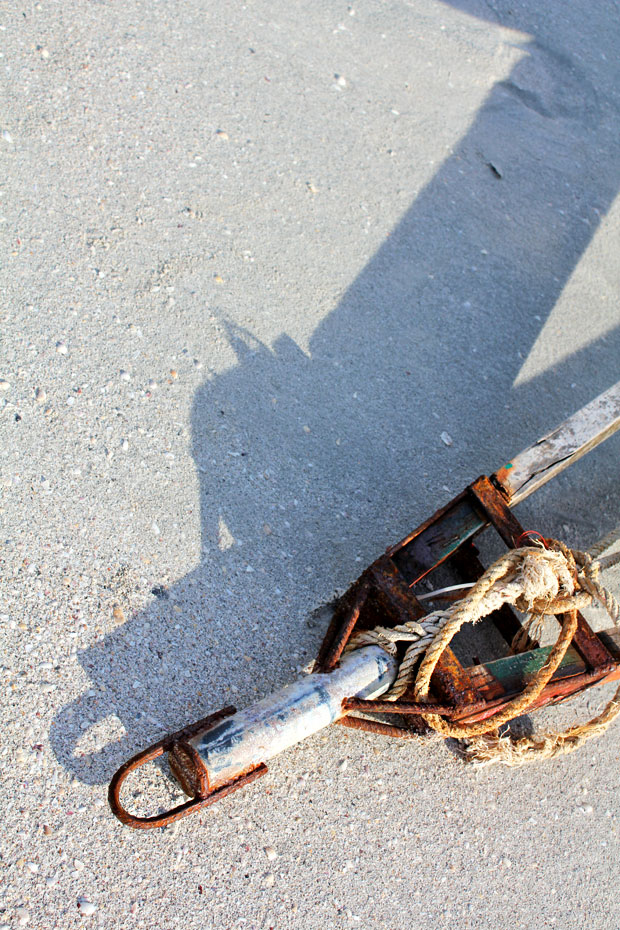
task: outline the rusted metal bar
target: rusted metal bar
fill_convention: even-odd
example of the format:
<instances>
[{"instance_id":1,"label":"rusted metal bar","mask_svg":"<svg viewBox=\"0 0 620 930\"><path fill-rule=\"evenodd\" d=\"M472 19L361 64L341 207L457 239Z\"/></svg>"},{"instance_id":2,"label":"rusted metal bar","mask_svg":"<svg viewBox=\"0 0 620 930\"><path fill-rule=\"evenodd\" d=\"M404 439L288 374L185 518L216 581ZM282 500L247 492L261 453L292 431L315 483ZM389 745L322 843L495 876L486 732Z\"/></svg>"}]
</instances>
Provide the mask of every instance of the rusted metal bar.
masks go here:
<instances>
[{"instance_id":1,"label":"rusted metal bar","mask_svg":"<svg viewBox=\"0 0 620 930\"><path fill-rule=\"evenodd\" d=\"M396 624L401 624L411 620L417 620L426 614L427 610L418 600L393 560L386 555L379 558L371 567L368 574L372 582L373 593L378 600L383 613L389 617Z\"/></svg>"},{"instance_id":2,"label":"rusted metal bar","mask_svg":"<svg viewBox=\"0 0 620 930\"><path fill-rule=\"evenodd\" d=\"M452 704L432 702L395 701L367 700L356 698L348 698L343 703L343 709L348 712L356 711L368 713L387 713L409 715L438 714L449 719L457 716L463 710ZM482 709L487 705L487 700L483 699L474 704L468 705L468 711L473 711L477 709Z\"/></svg>"},{"instance_id":3,"label":"rusted metal bar","mask_svg":"<svg viewBox=\"0 0 620 930\"><path fill-rule=\"evenodd\" d=\"M478 508L485 514L486 518L495 528L504 542L510 549L518 546L518 541L524 534L523 528L509 508L505 499L487 476L481 476L469 486L469 491L475 500Z\"/></svg>"},{"instance_id":4,"label":"rusted metal bar","mask_svg":"<svg viewBox=\"0 0 620 930\"><path fill-rule=\"evenodd\" d=\"M351 715L347 715L339 719L337 723L348 728L365 731L377 735L383 735L403 739L413 739L418 738L421 734L419 730L413 727L407 728L372 720L369 720Z\"/></svg>"},{"instance_id":5,"label":"rusted metal bar","mask_svg":"<svg viewBox=\"0 0 620 930\"><path fill-rule=\"evenodd\" d=\"M321 662L321 671L330 671L335 667L340 659L347 642L359 618L361 610L368 596L370 586L368 580L364 579L359 586L348 616L341 625L337 635L334 639L325 657Z\"/></svg>"},{"instance_id":6,"label":"rusted metal bar","mask_svg":"<svg viewBox=\"0 0 620 930\"><path fill-rule=\"evenodd\" d=\"M378 623L367 617L370 607L367 594L362 593L367 586L369 569L360 576L360 578L333 604L333 613L316 658L314 671L319 672L328 671L327 661L332 648L339 648L341 653L355 628L359 629L362 625L366 628L370 628ZM353 627L350 624L351 616L356 610L356 604L360 609Z\"/></svg>"}]
</instances>

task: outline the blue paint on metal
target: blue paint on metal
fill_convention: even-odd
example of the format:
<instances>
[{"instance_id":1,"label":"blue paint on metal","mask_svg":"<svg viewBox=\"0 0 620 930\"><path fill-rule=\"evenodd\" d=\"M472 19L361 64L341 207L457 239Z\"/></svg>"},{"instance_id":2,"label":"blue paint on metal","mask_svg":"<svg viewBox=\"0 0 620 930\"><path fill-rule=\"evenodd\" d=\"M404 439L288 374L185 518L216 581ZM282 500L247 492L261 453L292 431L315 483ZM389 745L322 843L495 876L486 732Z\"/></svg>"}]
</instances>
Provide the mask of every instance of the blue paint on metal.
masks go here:
<instances>
[{"instance_id":1,"label":"blue paint on metal","mask_svg":"<svg viewBox=\"0 0 620 930\"><path fill-rule=\"evenodd\" d=\"M344 657L338 668L331 672L307 676L218 724L213 728L197 735L190 741L206 766L211 784L228 780L253 765L266 761L274 755L333 722L342 715L342 701L347 697L355 696L372 698L384 693L395 679L397 670L397 661L377 646L368 646Z\"/></svg>"}]
</instances>

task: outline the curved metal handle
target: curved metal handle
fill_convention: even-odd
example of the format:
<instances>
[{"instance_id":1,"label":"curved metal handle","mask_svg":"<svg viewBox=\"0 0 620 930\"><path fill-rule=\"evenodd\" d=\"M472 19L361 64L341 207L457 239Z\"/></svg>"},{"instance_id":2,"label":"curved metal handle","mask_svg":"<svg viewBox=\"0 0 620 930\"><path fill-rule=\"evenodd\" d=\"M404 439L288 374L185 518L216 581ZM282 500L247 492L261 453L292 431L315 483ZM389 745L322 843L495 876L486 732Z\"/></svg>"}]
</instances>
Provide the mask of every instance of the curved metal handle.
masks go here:
<instances>
[{"instance_id":1,"label":"curved metal handle","mask_svg":"<svg viewBox=\"0 0 620 930\"><path fill-rule=\"evenodd\" d=\"M250 783L267 772L267 766L261 763L249 771L212 791L208 791L208 783L205 791L166 812L146 817L141 817L131 814L121 803L120 794L123 783L131 772L169 751L176 742L189 739L194 733L215 725L222 719L235 713L234 706L229 706L181 730L167 736L138 753L123 764L114 775L109 785L108 796L109 805L114 814L123 824L139 829L147 829L167 826L197 810L210 805Z\"/></svg>"}]
</instances>

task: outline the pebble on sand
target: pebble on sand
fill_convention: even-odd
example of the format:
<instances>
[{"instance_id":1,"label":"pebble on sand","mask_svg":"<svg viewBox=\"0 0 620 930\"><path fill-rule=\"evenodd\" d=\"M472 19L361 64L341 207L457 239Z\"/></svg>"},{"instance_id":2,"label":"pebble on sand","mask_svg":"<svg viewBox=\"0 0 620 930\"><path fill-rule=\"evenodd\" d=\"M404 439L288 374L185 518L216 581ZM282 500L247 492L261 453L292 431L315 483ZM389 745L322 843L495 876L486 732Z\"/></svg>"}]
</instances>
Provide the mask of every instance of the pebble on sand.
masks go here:
<instances>
[{"instance_id":1,"label":"pebble on sand","mask_svg":"<svg viewBox=\"0 0 620 930\"><path fill-rule=\"evenodd\" d=\"M83 898L79 899L77 905L81 915L84 916L91 916L96 912L97 908L95 904Z\"/></svg>"},{"instance_id":2,"label":"pebble on sand","mask_svg":"<svg viewBox=\"0 0 620 930\"><path fill-rule=\"evenodd\" d=\"M271 861L275 860L277 857L277 853L273 846L267 846L264 851L268 860Z\"/></svg>"},{"instance_id":3,"label":"pebble on sand","mask_svg":"<svg viewBox=\"0 0 620 930\"><path fill-rule=\"evenodd\" d=\"M7 380L3 379L0 379L0 391L4 392L9 390L10 386L10 384Z\"/></svg>"},{"instance_id":4,"label":"pebble on sand","mask_svg":"<svg viewBox=\"0 0 620 930\"><path fill-rule=\"evenodd\" d=\"M124 622L125 618L124 612L122 608L119 604L114 604L112 611L112 615L115 622L120 623Z\"/></svg>"},{"instance_id":5,"label":"pebble on sand","mask_svg":"<svg viewBox=\"0 0 620 930\"><path fill-rule=\"evenodd\" d=\"M56 342L56 353L63 355L67 355L68 351L67 345L61 341Z\"/></svg>"},{"instance_id":6,"label":"pebble on sand","mask_svg":"<svg viewBox=\"0 0 620 930\"><path fill-rule=\"evenodd\" d=\"M453 442L452 437L445 431L441 433L441 437L440 437L443 443L447 446L452 446Z\"/></svg>"}]
</instances>

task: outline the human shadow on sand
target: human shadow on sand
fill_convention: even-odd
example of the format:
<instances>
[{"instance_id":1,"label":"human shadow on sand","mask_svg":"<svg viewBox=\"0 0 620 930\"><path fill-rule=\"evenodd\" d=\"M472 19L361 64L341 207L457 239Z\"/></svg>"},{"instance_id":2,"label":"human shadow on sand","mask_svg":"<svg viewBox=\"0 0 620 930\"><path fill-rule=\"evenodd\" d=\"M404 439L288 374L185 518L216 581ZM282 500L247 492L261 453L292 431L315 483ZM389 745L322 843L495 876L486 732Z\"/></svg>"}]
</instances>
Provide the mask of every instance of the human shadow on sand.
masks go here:
<instances>
[{"instance_id":1,"label":"human shadow on sand","mask_svg":"<svg viewBox=\"0 0 620 930\"><path fill-rule=\"evenodd\" d=\"M618 327L529 382L513 389L514 380L567 281L616 195L619 175L618 146L609 124L618 109L604 83L611 80L611 65L572 54L581 41L569 15L542 26L514 19L527 14L498 13L499 23L529 33L524 56L509 78L494 86L467 133L332 312L315 331L308 355L284 334L269 347L222 318L238 361L233 368L206 381L195 395L192 417L193 453L199 474L203 556L199 565L124 624L78 656L93 690L60 710L51 731L52 747L60 763L85 783L104 783L127 756L156 738L230 702L243 705L283 683L314 654L322 632L311 620L312 609L352 582L368 562L448 498L443 482L454 492L481 471L500 464L519 434L528 442L617 380L620 334ZM126 736L89 753L78 750L83 722L95 724L113 713L120 719ZM588 488L594 521L611 486ZM490 15L486 4L455 3L473 15ZM449 457L438 436L444 430L456 440ZM601 53L612 41L600 24Z\"/></svg>"}]
</instances>

